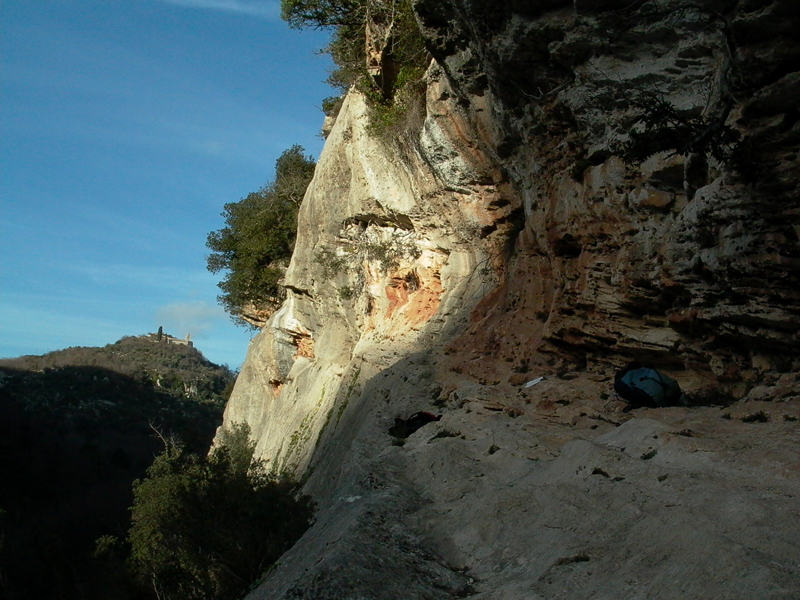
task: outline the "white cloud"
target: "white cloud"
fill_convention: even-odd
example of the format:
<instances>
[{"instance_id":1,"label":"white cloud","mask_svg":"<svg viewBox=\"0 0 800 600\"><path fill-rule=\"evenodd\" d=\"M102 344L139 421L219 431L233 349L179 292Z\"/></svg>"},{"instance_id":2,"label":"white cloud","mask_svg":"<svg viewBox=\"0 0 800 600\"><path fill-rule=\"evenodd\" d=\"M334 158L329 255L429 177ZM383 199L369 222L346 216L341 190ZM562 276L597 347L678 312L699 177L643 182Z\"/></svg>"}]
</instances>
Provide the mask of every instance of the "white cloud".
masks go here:
<instances>
[{"instance_id":1,"label":"white cloud","mask_svg":"<svg viewBox=\"0 0 800 600\"><path fill-rule=\"evenodd\" d=\"M194 8L218 10L267 18L277 18L279 14L278 2L271 0L162 0L169 3L186 7Z\"/></svg>"},{"instance_id":2,"label":"white cloud","mask_svg":"<svg viewBox=\"0 0 800 600\"><path fill-rule=\"evenodd\" d=\"M167 304L157 309L155 316L156 321L159 325L164 327L164 331L182 339L188 332L194 338L204 338L220 321L224 321L228 318L220 306L198 301L196 302L183 302Z\"/></svg>"}]
</instances>

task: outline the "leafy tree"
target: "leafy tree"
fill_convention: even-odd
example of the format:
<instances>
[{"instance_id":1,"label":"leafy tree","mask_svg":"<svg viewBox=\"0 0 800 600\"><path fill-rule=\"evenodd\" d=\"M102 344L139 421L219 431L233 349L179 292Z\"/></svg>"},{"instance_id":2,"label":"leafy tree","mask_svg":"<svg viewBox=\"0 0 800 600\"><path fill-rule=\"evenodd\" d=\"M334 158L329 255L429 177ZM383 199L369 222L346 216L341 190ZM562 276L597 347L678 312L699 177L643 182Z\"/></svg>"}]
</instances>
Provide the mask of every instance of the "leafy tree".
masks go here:
<instances>
[{"instance_id":1,"label":"leafy tree","mask_svg":"<svg viewBox=\"0 0 800 600\"><path fill-rule=\"evenodd\" d=\"M419 83L430 58L427 52L413 12L412 0L281 0L281 16L292 28L329 28L333 30L331 41L326 49L337 66L327 82L345 92L354 83L374 105L393 105L393 101L407 85Z\"/></svg>"},{"instance_id":2,"label":"leafy tree","mask_svg":"<svg viewBox=\"0 0 800 600\"><path fill-rule=\"evenodd\" d=\"M292 28L300 28L309 26L321 28L354 24L359 24L363 19L367 4L364 0L281 0L281 16Z\"/></svg>"},{"instance_id":3,"label":"leafy tree","mask_svg":"<svg viewBox=\"0 0 800 600\"><path fill-rule=\"evenodd\" d=\"M207 246L212 252L207 258L207 268L213 273L228 271L219 286L223 293L217 298L237 322L245 323L241 316L243 308L251 304L258 307L277 303L281 295L280 280L293 250L296 236L296 216L305 191L313 176L315 163L311 157L304 155L304 148L295 144L276 160L275 180L259 190L250 194L238 202L225 204L223 214L226 226L208 235Z\"/></svg>"},{"instance_id":4,"label":"leafy tree","mask_svg":"<svg viewBox=\"0 0 800 600\"><path fill-rule=\"evenodd\" d=\"M309 497L300 495L298 485L286 478L276 478L268 474L263 462L253 458L254 447L247 425L238 425L222 436L221 444L206 458L187 453L175 441L167 440L166 448L149 469L147 478L134 485L133 524L128 536L131 548L130 564L142 582L151 587L159 598L182 600L226 600L236 598L244 591L302 535L313 519L313 504Z\"/></svg>"}]
</instances>

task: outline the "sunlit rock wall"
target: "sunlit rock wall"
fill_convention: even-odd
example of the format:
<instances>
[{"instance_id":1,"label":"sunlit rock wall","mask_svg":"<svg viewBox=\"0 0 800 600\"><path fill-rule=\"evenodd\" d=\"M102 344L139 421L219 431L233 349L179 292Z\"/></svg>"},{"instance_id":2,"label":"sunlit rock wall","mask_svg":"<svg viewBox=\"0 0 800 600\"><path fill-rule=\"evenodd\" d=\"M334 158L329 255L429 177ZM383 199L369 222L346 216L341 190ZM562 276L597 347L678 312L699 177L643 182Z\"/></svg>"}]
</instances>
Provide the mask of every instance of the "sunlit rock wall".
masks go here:
<instances>
[{"instance_id":1,"label":"sunlit rock wall","mask_svg":"<svg viewBox=\"0 0 800 600\"><path fill-rule=\"evenodd\" d=\"M487 149L495 145L491 124L456 108L445 79L434 65L429 75L427 111L409 131L370 133L366 105L358 93L349 94L328 137L300 211L297 245L285 280L287 299L252 343L225 414L225 423L248 422L258 443L257 451L276 471L289 470L301 476L311 462L321 436L336 437L344 412L359 402L364 382L382 369L435 340L462 330L472 307L495 285L502 270L507 234L520 207Z\"/></svg>"},{"instance_id":2,"label":"sunlit rock wall","mask_svg":"<svg viewBox=\"0 0 800 600\"><path fill-rule=\"evenodd\" d=\"M251 423L260 454L277 468L305 472L322 433L333 436L347 407L360 399L361 386L375 373L413 351L452 339L450 369L467 369L482 382L520 379L534 364L555 370L602 369L638 358L681 373L688 387L711 383L718 393L741 398L757 383L793 368L800 342L798 182L798 74L797 11L788 0L767 3L719 1L699 5L681 0L629 4L561 1L506 3L420 0L415 6L435 61L430 70L426 103L403 131L373 132L362 97L350 93L330 133L300 213L297 247L285 280L289 298L253 342L226 414L226 421ZM649 98L660 98L675 107L678 117L736 129L742 141L738 156L724 163L703 152L667 150L640 163L622 160L621 150Z\"/></svg>"}]
</instances>

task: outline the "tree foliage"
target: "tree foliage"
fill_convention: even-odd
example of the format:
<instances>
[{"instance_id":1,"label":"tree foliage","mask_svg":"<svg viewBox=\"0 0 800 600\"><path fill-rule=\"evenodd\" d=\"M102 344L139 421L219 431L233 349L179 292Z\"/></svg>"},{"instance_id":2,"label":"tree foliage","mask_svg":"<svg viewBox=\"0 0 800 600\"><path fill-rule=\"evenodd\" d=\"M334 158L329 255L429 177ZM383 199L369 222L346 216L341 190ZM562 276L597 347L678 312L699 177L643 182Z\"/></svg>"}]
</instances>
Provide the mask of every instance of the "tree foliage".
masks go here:
<instances>
[{"instance_id":1,"label":"tree foliage","mask_svg":"<svg viewBox=\"0 0 800 600\"><path fill-rule=\"evenodd\" d=\"M629 138L622 148L622 156L629 163L640 163L654 154L664 151L673 151L677 154L697 153L711 156L721 162L726 161L735 149L740 136L735 129L725 124L723 117L714 119L682 114L673 104L656 94L641 93L631 104L641 113L629 134ZM722 116L728 115L726 110Z\"/></svg>"},{"instance_id":2,"label":"tree foliage","mask_svg":"<svg viewBox=\"0 0 800 600\"><path fill-rule=\"evenodd\" d=\"M329 28L333 30L331 41L326 49L336 65L327 82L344 92L354 84L374 104L390 105L411 78L407 75L414 73L413 82L419 81L430 59L414 15L411 0L281 0L281 16L293 28ZM379 67L377 73L369 67ZM397 77L404 72L404 78Z\"/></svg>"},{"instance_id":3,"label":"tree foliage","mask_svg":"<svg viewBox=\"0 0 800 600\"><path fill-rule=\"evenodd\" d=\"M294 145L283 153L277 160L274 180L259 190L250 194L238 202L225 204L223 214L226 226L208 235L207 246L212 252L207 258L207 268L213 273L228 271L219 285L222 293L218 298L226 310L239 322L243 307L252 304L258 306L276 302L281 296L280 280L294 248L297 213L305 191L313 176L315 161L298 145Z\"/></svg>"},{"instance_id":4,"label":"tree foliage","mask_svg":"<svg viewBox=\"0 0 800 600\"><path fill-rule=\"evenodd\" d=\"M19 600L30 598L64 598L132 600L142 598L123 569L116 570L92 556L95 539L127 530L132 499L131 482L143 476L161 445L153 438L151 425L180 436L190 450L206 453L221 420L228 389L234 378L229 369L209 362L196 348L157 342L154 334L149 338L129 337L101 348L75 347L42 355L0 360L0 506L5 511L3 529L6 542L0 549L0 598Z\"/></svg>"},{"instance_id":5,"label":"tree foliage","mask_svg":"<svg viewBox=\"0 0 800 600\"><path fill-rule=\"evenodd\" d=\"M281 0L281 18L294 28L311 27L323 28L356 24L363 20L363 14L367 3L362 0Z\"/></svg>"},{"instance_id":6,"label":"tree foliage","mask_svg":"<svg viewBox=\"0 0 800 600\"><path fill-rule=\"evenodd\" d=\"M240 425L223 434L221 443L206 458L184 452L180 445L168 440L165 449L148 470L147 477L134 485L133 524L129 533L131 552L129 563L141 581L152 588L158 597L167 600L234 600L244 591L297 540L312 522L314 506L309 497L300 495L298 485L286 478L277 478L268 474L263 462L253 458L254 447L247 425Z\"/></svg>"}]
</instances>

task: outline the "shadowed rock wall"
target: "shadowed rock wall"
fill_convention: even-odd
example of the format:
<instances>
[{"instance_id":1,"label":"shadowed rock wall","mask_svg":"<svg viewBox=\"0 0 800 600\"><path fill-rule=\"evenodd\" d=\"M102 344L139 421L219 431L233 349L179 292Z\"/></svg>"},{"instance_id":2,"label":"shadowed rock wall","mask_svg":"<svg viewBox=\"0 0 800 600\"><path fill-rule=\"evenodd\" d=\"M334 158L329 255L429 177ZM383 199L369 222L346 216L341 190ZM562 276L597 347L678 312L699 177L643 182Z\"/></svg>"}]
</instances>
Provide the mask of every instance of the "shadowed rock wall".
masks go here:
<instances>
[{"instance_id":1,"label":"shadowed rock wall","mask_svg":"<svg viewBox=\"0 0 800 600\"><path fill-rule=\"evenodd\" d=\"M415 8L432 56L426 98L403 132L370 132L368 110L359 94L350 93L332 128L300 212L297 247L286 277L287 300L253 342L225 414L225 422L250 422L262 456L278 470L292 470L321 504L317 523L253 593L252 598L589 598L794 598L799 592L796 504L800 382L798 378L800 235L797 162L800 145L798 10L790 0L535 1L417 0ZM735 404L626 413L610 393L614 369L632 359L650 361L671 374L698 400ZM443 418L399 443L386 434L394 418L418 410L441 411ZM645 129L654 104L673 121L639 161L624 149ZM715 135L734 130L741 141L718 151Z\"/></svg>"},{"instance_id":2,"label":"shadowed rock wall","mask_svg":"<svg viewBox=\"0 0 800 600\"><path fill-rule=\"evenodd\" d=\"M790 371L797 356L800 264L798 172L800 75L797 71L799 11L793 2L532 2L528 3L458 2L421 2L417 4L432 53L473 111L489 106L500 142L494 152L522 201L526 218L502 288L487 298L476 317L480 330L464 360L477 359L487 345L496 347L487 359L486 372L497 372L497 352L513 365L550 355L546 362L570 368L637 358L699 374L738 397L772 371ZM738 147L726 162L686 147L694 140L683 139L644 160L624 163L622 149L647 106L658 100L671 104L680 119L702 121L707 133L728 126L741 136Z\"/></svg>"}]
</instances>

